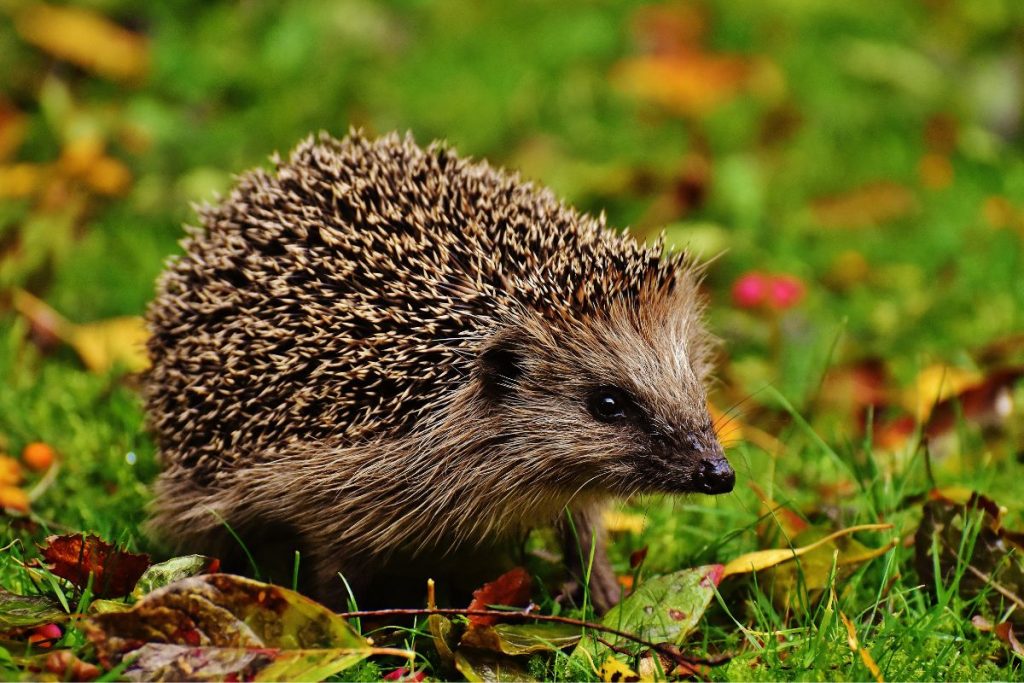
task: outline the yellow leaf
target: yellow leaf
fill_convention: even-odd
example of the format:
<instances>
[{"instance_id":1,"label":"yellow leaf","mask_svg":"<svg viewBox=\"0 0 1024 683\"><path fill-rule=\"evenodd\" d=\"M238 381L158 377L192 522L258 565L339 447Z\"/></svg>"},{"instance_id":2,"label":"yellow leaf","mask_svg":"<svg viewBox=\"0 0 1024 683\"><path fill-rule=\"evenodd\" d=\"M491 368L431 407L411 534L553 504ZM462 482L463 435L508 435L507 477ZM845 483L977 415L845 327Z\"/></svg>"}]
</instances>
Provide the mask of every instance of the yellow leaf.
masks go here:
<instances>
[{"instance_id":1,"label":"yellow leaf","mask_svg":"<svg viewBox=\"0 0 1024 683\"><path fill-rule=\"evenodd\" d=\"M15 290L14 295L14 308L29 320L32 325L73 348L87 367L94 372L103 373L118 365L130 372L138 372L148 368L148 359L145 348L148 332L141 317L127 316L82 324L71 323L46 303L23 290Z\"/></svg>"},{"instance_id":2,"label":"yellow leaf","mask_svg":"<svg viewBox=\"0 0 1024 683\"><path fill-rule=\"evenodd\" d=\"M109 370L116 365L120 365L130 372L138 372L148 368L148 359L145 349L145 345L148 335L143 319L135 316L127 316L74 326L70 332L69 343L76 351L90 370L101 373Z\"/></svg>"},{"instance_id":3,"label":"yellow leaf","mask_svg":"<svg viewBox=\"0 0 1024 683\"><path fill-rule=\"evenodd\" d=\"M640 681L640 676L629 667L613 657L609 656L602 664L598 671L598 675L601 680L607 682L611 682Z\"/></svg>"},{"instance_id":4,"label":"yellow leaf","mask_svg":"<svg viewBox=\"0 0 1024 683\"><path fill-rule=\"evenodd\" d=\"M148 69L148 42L143 36L125 29L91 10L66 6L56 6L39 3L26 6L15 18L16 29L24 40L57 57L103 76L118 80L129 80L141 78Z\"/></svg>"},{"instance_id":5,"label":"yellow leaf","mask_svg":"<svg viewBox=\"0 0 1024 683\"><path fill-rule=\"evenodd\" d=\"M86 176L86 181L91 188L100 194L111 195L118 195L127 190L131 182L131 173L123 163L114 158L105 156L97 160Z\"/></svg>"},{"instance_id":6,"label":"yellow leaf","mask_svg":"<svg viewBox=\"0 0 1024 683\"><path fill-rule=\"evenodd\" d=\"M104 151L104 140L97 135L91 134L76 137L68 141L62 149L59 164L61 171L70 176L85 176L97 161L103 157Z\"/></svg>"},{"instance_id":7,"label":"yellow leaf","mask_svg":"<svg viewBox=\"0 0 1024 683\"><path fill-rule=\"evenodd\" d=\"M978 373L942 364L936 364L925 368L918 375L913 386L903 394L902 402L905 408L915 414L920 422L926 421L935 405L941 401L960 394L969 387L981 382L984 378Z\"/></svg>"},{"instance_id":8,"label":"yellow leaf","mask_svg":"<svg viewBox=\"0 0 1024 683\"><path fill-rule=\"evenodd\" d=\"M646 518L641 515L610 509L603 512L603 519L606 530L610 532L617 532L621 533L630 532L638 535L642 533L646 525Z\"/></svg>"},{"instance_id":9,"label":"yellow leaf","mask_svg":"<svg viewBox=\"0 0 1024 683\"><path fill-rule=\"evenodd\" d=\"M722 576L724 578L730 575L757 572L796 558L838 538L860 531L892 529L892 524L865 524L842 529L803 547L792 549L788 548L763 550L748 553L734 559L725 565ZM860 562L882 554L892 548L892 543L857 558Z\"/></svg>"},{"instance_id":10,"label":"yellow leaf","mask_svg":"<svg viewBox=\"0 0 1024 683\"><path fill-rule=\"evenodd\" d=\"M0 167L0 197L7 198L17 198L31 195L38 188L43 177L44 167L37 164L19 163Z\"/></svg>"},{"instance_id":11,"label":"yellow leaf","mask_svg":"<svg viewBox=\"0 0 1024 683\"><path fill-rule=\"evenodd\" d=\"M878 683L882 683L884 679L878 666L869 652L859 644L855 628L851 620L840 610L839 615L845 626L848 634L848 643L852 652L858 652L865 665Z\"/></svg>"}]
</instances>

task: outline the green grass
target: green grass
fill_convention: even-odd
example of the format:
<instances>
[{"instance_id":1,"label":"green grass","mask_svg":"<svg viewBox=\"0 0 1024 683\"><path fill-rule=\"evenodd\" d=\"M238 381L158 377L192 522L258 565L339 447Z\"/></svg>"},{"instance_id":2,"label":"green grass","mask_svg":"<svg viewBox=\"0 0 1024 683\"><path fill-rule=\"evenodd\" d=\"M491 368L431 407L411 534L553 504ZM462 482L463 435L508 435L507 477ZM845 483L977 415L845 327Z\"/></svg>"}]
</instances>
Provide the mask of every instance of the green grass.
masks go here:
<instances>
[{"instance_id":1,"label":"green grass","mask_svg":"<svg viewBox=\"0 0 1024 683\"><path fill-rule=\"evenodd\" d=\"M983 350L1024 330L1024 164L1019 77L1024 6L1014 0L831 3L817 0L706 3L701 50L741 55L752 63L751 87L704 116L687 117L628 95L609 76L624 57L643 55L642 4L349 2L235 3L139 3L107 0L82 3L149 36L152 66L144 82L124 85L56 61L20 38L12 22L0 21L0 103L25 114L24 139L1 163L51 163L82 130L94 130L133 173L131 187L118 197L100 197L77 186L55 207L36 197L0 199L0 451L16 454L30 441L46 441L62 455L60 475L33 504L31 519L0 517L0 587L34 591L19 564L47 534L86 529L132 549L161 553L142 533L149 484L159 470L133 379L87 372L67 348L41 352L9 305L14 287L29 289L77 323L142 312L157 274L193 214L188 205L227 190L235 174L318 129L412 130L420 142L445 137L461 151L522 170L580 207L649 237L665 227L670 241L720 255L707 275L711 326L725 341L716 402L780 440L780 453L737 441L728 452L738 472L737 492L720 498L645 498L626 505L647 520L643 533L616 532L611 552L618 571L628 575L630 552L648 546L644 576L729 559L764 545L764 511L751 483L811 522L830 529L885 520L906 539L922 518L919 497L931 487L923 452L908 445L894 452L875 447L822 384L825 374L869 358L882 359L891 389L909 389L923 369L937 363L983 372L1024 360L1022 345L1007 342L994 364ZM849 646L840 611L855 623L858 637L889 680L1024 680L1021 659L969 622L976 613L999 619L987 597L962 596L957 577L934 593L921 585L912 547L901 544L879 558L833 577L824 591L807 589L799 574L788 606L773 598L773 576L730 581L687 646L695 653L732 652L734 659L709 670L714 680L870 679L870 672ZM1020 485L1024 427L1018 410L994 432L967 426L952 453L934 457L934 483L975 488L1008 507L1007 527L1023 527ZM826 228L810 207L821 197L844 196L878 181L904 188L911 206L871 226ZM750 270L792 273L808 286L801 306L775 317L738 310L729 297L733 281ZM684 164L697 153L708 163L695 207L679 203ZM945 186L928 185L919 169L927 153L947 159L953 174ZM568 676L558 661L534 657L529 670L546 677ZM375 680L390 664L368 663L345 673L350 680ZM865 545L880 546L889 534L859 534ZM1006 204L1011 217L993 224L992 207ZM0 2L0 14L18 13L20 2ZM81 643L74 630L64 644Z\"/></svg>"}]
</instances>

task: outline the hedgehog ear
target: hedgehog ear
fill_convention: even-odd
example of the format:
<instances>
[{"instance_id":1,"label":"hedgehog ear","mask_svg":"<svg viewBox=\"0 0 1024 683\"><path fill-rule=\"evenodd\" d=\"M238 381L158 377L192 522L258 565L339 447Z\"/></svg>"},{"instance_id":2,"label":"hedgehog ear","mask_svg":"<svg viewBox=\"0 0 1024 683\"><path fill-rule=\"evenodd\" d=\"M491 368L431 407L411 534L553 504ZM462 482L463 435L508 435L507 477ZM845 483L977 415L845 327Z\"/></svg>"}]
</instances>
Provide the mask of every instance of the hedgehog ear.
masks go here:
<instances>
[{"instance_id":1,"label":"hedgehog ear","mask_svg":"<svg viewBox=\"0 0 1024 683\"><path fill-rule=\"evenodd\" d=\"M484 349L481 353L479 359L479 374L484 395L490 399L497 401L507 396L514 390L517 380L523 375L524 371L521 354L510 339L499 339Z\"/></svg>"}]
</instances>

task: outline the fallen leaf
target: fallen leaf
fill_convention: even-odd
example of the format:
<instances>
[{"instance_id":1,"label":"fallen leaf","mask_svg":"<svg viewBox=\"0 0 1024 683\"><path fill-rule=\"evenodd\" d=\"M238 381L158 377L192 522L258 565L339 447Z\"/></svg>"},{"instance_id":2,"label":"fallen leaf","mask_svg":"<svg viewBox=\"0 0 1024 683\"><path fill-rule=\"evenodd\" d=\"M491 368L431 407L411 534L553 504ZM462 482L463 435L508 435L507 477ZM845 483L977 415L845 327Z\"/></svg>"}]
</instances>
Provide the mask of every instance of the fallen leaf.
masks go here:
<instances>
[{"instance_id":1,"label":"fallen leaf","mask_svg":"<svg viewBox=\"0 0 1024 683\"><path fill-rule=\"evenodd\" d=\"M58 339L74 348L86 367L97 373L105 373L118 366L130 372L139 372L146 369L149 363L144 346L149 336L142 317L128 316L83 324L74 324L67 320L44 302L23 290L14 290L14 307L27 319L32 327Z\"/></svg>"},{"instance_id":2,"label":"fallen leaf","mask_svg":"<svg viewBox=\"0 0 1024 683\"><path fill-rule=\"evenodd\" d=\"M833 229L853 229L871 227L902 218L912 214L917 208L917 198L907 187L891 182L878 182L865 185L843 194L824 197L814 200L811 205L812 214L816 222L823 227Z\"/></svg>"},{"instance_id":3,"label":"fallen leaf","mask_svg":"<svg viewBox=\"0 0 1024 683\"><path fill-rule=\"evenodd\" d=\"M605 528L610 533L631 533L637 535L643 534L646 524L646 518L644 515L612 509L607 509L602 516Z\"/></svg>"},{"instance_id":4,"label":"fallen leaf","mask_svg":"<svg viewBox=\"0 0 1024 683\"><path fill-rule=\"evenodd\" d=\"M455 634L453 634L453 626L450 619L440 614L431 614L428 618L427 622L435 649L443 662L449 665L453 664L454 660L454 653L458 644L458 640Z\"/></svg>"},{"instance_id":5,"label":"fallen leaf","mask_svg":"<svg viewBox=\"0 0 1024 683\"><path fill-rule=\"evenodd\" d=\"M149 566L138 580L132 593L133 597L138 599L153 591L185 578L219 571L220 563L218 559L196 554L176 557L160 563Z\"/></svg>"},{"instance_id":6,"label":"fallen leaf","mask_svg":"<svg viewBox=\"0 0 1024 683\"><path fill-rule=\"evenodd\" d=\"M24 40L57 57L103 76L118 80L133 80L141 78L148 69L148 42L145 37L116 25L101 15L89 9L36 3L25 6L15 17L15 27Z\"/></svg>"},{"instance_id":7,"label":"fallen leaf","mask_svg":"<svg viewBox=\"0 0 1024 683\"><path fill-rule=\"evenodd\" d=\"M529 602L532 585L532 581L528 572L523 567L516 567L493 581L486 583L480 588L474 591L472 600L468 609L473 610L483 610L488 609L492 606L522 606ZM468 616L471 625L480 626L495 625L498 621L498 617L488 616Z\"/></svg>"},{"instance_id":8,"label":"fallen leaf","mask_svg":"<svg viewBox=\"0 0 1024 683\"><path fill-rule=\"evenodd\" d=\"M371 647L344 619L304 596L283 588L227 574L209 574L181 580L149 594L126 612L103 614L86 619L83 627L104 666L114 666L131 653L132 661L121 675L128 680L218 680L229 678L240 680L323 680L376 653L409 656L411 652Z\"/></svg>"},{"instance_id":9,"label":"fallen leaf","mask_svg":"<svg viewBox=\"0 0 1024 683\"><path fill-rule=\"evenodd\" d=\"M641 680L640 676L628 666L612 656L608 656L601 665L598 670L598 676L601 681L610 682L637 682Z\"/></svg>"},{"instance_id":10,"label":"fallen leaf","mask_svg":"<svg viewBox=\"0 0 1024 683\"><path fill-rule=\"evenodd\" d=\"M462 646L491 650L509 655L521 655L539 652L561 650L577 644L582 636L580 627L566 624L548 622L528 624L497 624L493 626L474 626L466 630L460 642Z\"/></svg>"},{"instance_id":11,"label":"fallen leaf","mask_svg":"<svg viewBox=\"0 0 1024 683\"><path fill-rule=\"evenodd\" d=\"M15 594L0 587L0 633L5 633L17 629L33 628L41 625L67 621L68 615L58 603L45 596L26 596Z\"/></svg>"},{"instance_id":12,"label":"fallen leaf","mask_svg":"<svg viewBox=\"0 0 1024 683\"><path fill-rule=\"evenodd\" d=\"M641 567L646 559L648 552L648 546L645 546L631 553L629 558L630 568L636 570Z\"/></svg>"},{"instance_id":13,"label":"fallen leaf","mask_svg":"<svg viewBox=\"0 0 1024 683\"><path fill-rule=\"evenodd\" d=\"M945 400L958 395L966 389L982 381L982 376L977 372L942 364L935 364L927 367L920 371L914 381L914 385L902 393L901 403L903 407L914 415L922 422L926 420L936 405Z\"/></svg>"},{"instance_id":14,"label":"fallen leaf","mask_svg":"<svg viewBox=\"0 0 1024 683\"><path fill-rule=\"evenodd\" d=\"M932 492L923 507L922 520L915 534L915 564L922 583L935 593L940 592L939 581L945 587L956 572L962 574L958 584L959 594L967 600L982 594L992 612L999 613L1007 602L1016 605L1009 619L1015 624L1024 628L1024 562L1021 558L1024 547L1024 533L1006 529L1002 525L1002 508L989 498L976 493L964 504L945 497L941 492ZM968 531L976 536L970 544L963 536ZM971 555L960 554L968 549Z\"/></svg>"},{"instance_id":15,"label":"fallen leaf","mask_svg":"<svg viewBox=\"0 0 1024 683\"><path fill-rule=\"evenodd\" d=\"M149 362L144 348L149 335L142 317L126 316L91 323L76 325L70 330L69 342L89 369L95 372L103 373L119 365L129 372L140 372L147 369Z\"/></svg>"},{"instance_id":16,"label":"fallen leaf","mask_svg":"<svg viewBox=\"0 0 1024 683\"><path fill-rule=\"evenodd\" d=\"M1013 404L1011 389L1024 375L1024 367L1011 367L993 372L978 383L959 388L958 393L937 403L929 414L923 432L928 439L934 439L954 430L961 415L965 420L983 427L990 427L1003 425L1012 412Z\"/></svg>"},{"instance_id":17,"label":"fallen leaf","mask_svg":"<svg viewBox=\"0 0 1024 683\"><path fill-rule=\"evenodd\" d=\"M734 559L725 565L722 572L722 578L738 574L757 572L797 558L837 539L861 531L892 529L892 524L864 524L846 528L835 532L802 547L771 549L750 552ZM861 559L863 561L887 552L892 546L891 544L878 549L872 549Z\"/></svg>"},{"instance_id":18,"label":"fallen leaf","mask_svg":"<svg viewBox=\"0 0 1024 683\"><path fill-rule=\"evenodd\" d=\"M758 585L765 587L773 602L780 610L793 609L796 596L808 595L812 598L828 587L834 566L836 580L843 581L855 571L857 567L890 551L899 541L894 538L888 543L877 548L868 547L848 535L834 536L828 540L828 530L820 526L809 527L792 538L790 543L807 552L802 552L798 561L785 561L758 571Z\"/></svg>"},{"instance_id":19,"label":"fallen leaf","mask_svg":"<svg viewBox=\"0 0 1024 683\"><path fill-rule=\"evenodd\" d=\"M94 535L76 534L48 537L41 551L52 573L67 580L80 589L84 589L92 576L92 593L98 597L103 598L119 597L129 594L150 564L148 555L132 553L120 550Z\"/></svg>"},{"instance_id":20,"label":"fallen leaf","mask_svg":"<svg viewBox=\"0 0 1024 683\"><path fill-rule=\"evenodd\" d=\"M531 676L522 660L484 650L460 649L455 655L455 667L467 681L474 683L514 681L537 681L535 677Z\"/></svg>"},{"instance_id":21,"label":"fallen leaf","mask_svg":"<svg viewBox=\"0 0 1024 683\"><path fill-rule=\"evenodd\" d=\"M1024 657L1024 648L1015 635L1013 624L1005 621L997 624L992 623L980 615L977 615L972 618L972 624L981 631L993 633L1006 644L1019 656Z\"/></svg>"},{"instance_id":22,"label":"fallen leaf","mask_svg":"<svg viewBox=\"0 0 1024 683\"><path fill-rule=\"evenodd\" d=\"M631 594L607 612L602 621L602 625L633 634L650 642L681 644L701 620L711 601L722 578L722 565L708 565L683 570L670 574L650 578L639 584ZM570 656L570 660L589 669L612 654L610 648L588 633L579 643ZM600 634L606 643L616 647L632 645L632 642L611 634Z\"/></svg>"}]
</instances>

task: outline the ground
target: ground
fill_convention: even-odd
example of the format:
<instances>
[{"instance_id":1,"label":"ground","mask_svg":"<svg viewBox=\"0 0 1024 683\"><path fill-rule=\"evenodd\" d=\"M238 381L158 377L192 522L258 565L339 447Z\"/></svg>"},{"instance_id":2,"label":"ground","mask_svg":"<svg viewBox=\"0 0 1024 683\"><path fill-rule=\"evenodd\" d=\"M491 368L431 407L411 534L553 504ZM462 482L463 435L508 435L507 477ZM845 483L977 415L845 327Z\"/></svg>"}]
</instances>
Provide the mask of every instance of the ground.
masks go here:
<instances>
[{"instance_id":1,"label":"ground","mask_svg":"<svg viewBox=\"0 0 1024 683\"><path fill-rule=\"evenodd\" d=\"M58 470L28 474L2 490L10 510L0 526L0 586L18 592L53 591L32 583L22 566L46 535L86 530L125 548L165 556L140 528L158 465L146 431L128 346L101 336L125 339L153 292L153 281L200 204L230 189L234 174L286 151L311 130L411 130L421 143L437 138L551 187L566 200L648 240L658 235L711 261L706 279L710 326L724 342L712 400L739 479L734 493L721 498L626 500L613 524L612 556L620 574L637 580L700 565L727 562L751 550L796 546L852 525L888 523L894 528L857 533L857 547L838 541L794 570L780 567L729 579L685 645L692 653L729 655L702 674L717 679L866 679L874 662L886 679L1022 679L1021 655L971 618L1021 623L1023 582L1003 581L1007 594L959 590L970 563L997 572L973 551L982 527L968 522L957 571L935 584L914 553L930 541L915 540L928 498L948 509L974 490L1005 506L1002 527L1021 529L1022 423L1016 373L1024 357L1024 159L1022 152L1024 6L1014 0L920 0L619 3L219 2L149 3L103 0L57 7L0 1L0 94L0 450L18 458L27 444L41 441L57 451ZM545 678L598 674L566 671L559 658L531 660L531 672ZM385 659L340 675L373 677L396 666ZM57 645L89 656L80 633L71 628ZM61 327L33 296L74 323L100 327ZM865 562L855 555L892 541L896 546ZM999 561L1018 563L1019 546L1008 540ZM31 497L29 516L19 513L15 488ZM849 618L866 658L853 648L842 618ZM630 568L630 556L647 548L640 572ZM546 614L557 608L537 595Z\"/></svg>"}]
</instances>

